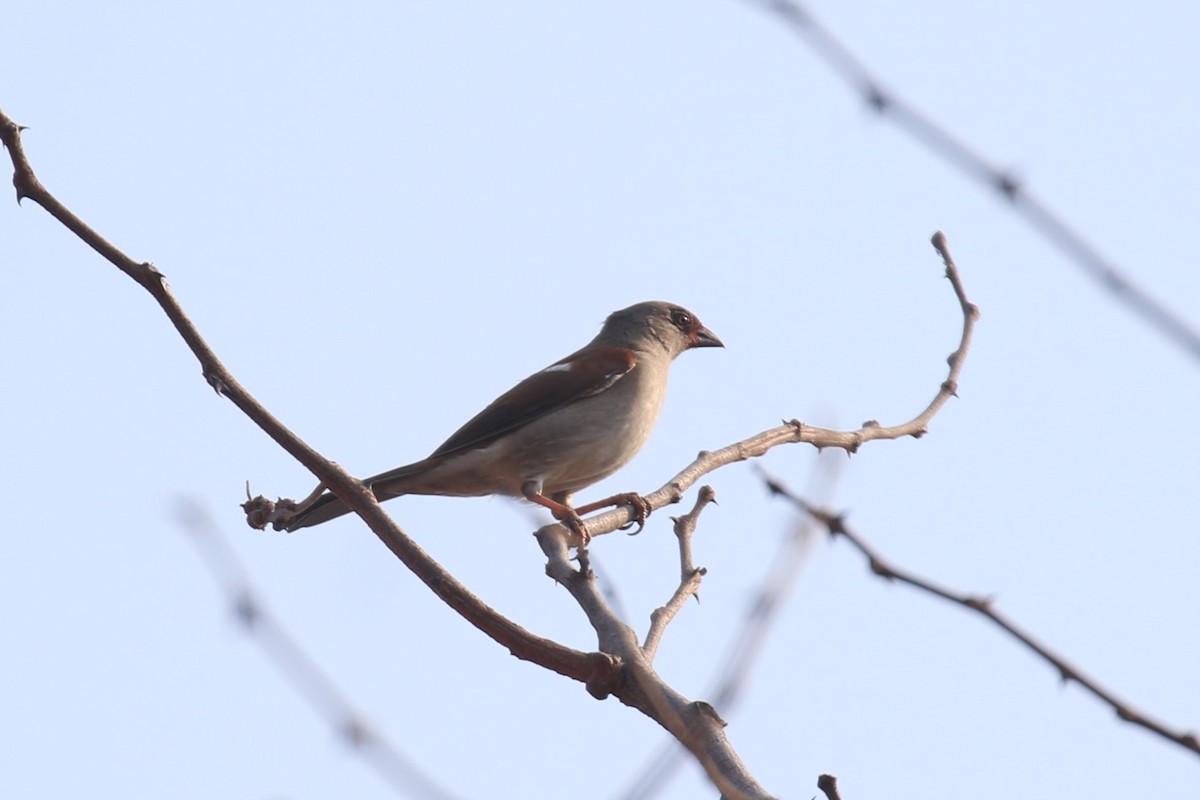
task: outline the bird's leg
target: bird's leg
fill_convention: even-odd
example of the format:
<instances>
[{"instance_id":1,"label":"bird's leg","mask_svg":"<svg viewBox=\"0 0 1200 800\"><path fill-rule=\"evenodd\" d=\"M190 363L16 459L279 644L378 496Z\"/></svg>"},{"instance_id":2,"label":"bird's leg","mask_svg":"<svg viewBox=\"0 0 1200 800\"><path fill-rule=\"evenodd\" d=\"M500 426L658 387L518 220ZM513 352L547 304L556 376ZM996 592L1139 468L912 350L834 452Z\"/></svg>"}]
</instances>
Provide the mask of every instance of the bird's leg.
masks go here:
<instances>
[{"instance_id":1,"label":"bird's leg","mask_svg":"<svg viewBox=\"0 0 1200 800\"><path fill-rule=\"evenodd\" d=\"M522 493L527 500L547 508L557 520L561 522L580 538L584 547L590 542L591 536L579 513L567 504L558 502L542 494L543 485L541 480L529 480L522 487Z\"/></svg>"},{"instance_id":2,"label":"bird's leg","mask_svg":"<svg viewBox=\"0 0 1200 800\"><path fill-rule=\"evenodd\" d=\"M626 492L617 494L603 500L595 502L576 508L575 512L581 516L603 508L626 505L630 506L633 512L633 519L620 529L625 530L635 523L639 526L631 535L635 535L643 529L647 518L652 510L650 503L640 494L633 492Z\"/></svg>"}]
</instances>

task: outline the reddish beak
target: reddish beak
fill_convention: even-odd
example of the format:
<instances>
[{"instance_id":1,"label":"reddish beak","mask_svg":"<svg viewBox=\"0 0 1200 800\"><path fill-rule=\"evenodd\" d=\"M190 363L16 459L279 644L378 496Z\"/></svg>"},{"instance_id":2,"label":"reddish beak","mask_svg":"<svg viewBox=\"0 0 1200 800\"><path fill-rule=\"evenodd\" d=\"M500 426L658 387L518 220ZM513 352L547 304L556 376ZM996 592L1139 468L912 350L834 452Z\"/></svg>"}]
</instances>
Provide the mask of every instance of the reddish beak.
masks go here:
<instances>
[{"instance_id":1,"label":"reddish beak","mask_svg":"<svg viewBox=\"0 0 1200 800\"><path fill-rule=\"evenodd\" d=\"M688 344L689 348L704 347L724 347L723 343L715 334L705 327L701 326L691 333L689 337Z\"/></svg>"}]
</instances>

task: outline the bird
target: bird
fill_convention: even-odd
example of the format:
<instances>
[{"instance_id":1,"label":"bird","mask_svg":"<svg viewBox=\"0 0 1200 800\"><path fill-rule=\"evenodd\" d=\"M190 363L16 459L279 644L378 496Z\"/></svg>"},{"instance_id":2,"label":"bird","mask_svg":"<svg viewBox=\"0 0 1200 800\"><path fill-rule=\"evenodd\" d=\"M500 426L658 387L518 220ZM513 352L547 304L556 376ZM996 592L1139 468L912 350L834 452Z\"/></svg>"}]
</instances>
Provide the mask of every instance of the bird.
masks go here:
<instances>
[{"instance_id":1,"label":"bird","mask_svg":"<svg viewBox=\"0 0 1200 800\"><path fill-rule=\"evenodd\" d=\"M648 300L611 313L592 342L519 382L461 427L427 458L368 478L364 482L380 502L404 495L437 495L463 497L502 495L526 499L545 508L587 544L590 537L581 515L610 506L632 505L637 523L643 525L650 506L636 493L625 493L574 508L571 495L615 473L641 450L657 421L665 397L669 367L677 356L693 348L724 347L724 343L689 310L668 302ZM315 526L350 512L344 503L327 491L306 504L301 504L286 525L288 531Z\"/></svg>"}]
</instances>

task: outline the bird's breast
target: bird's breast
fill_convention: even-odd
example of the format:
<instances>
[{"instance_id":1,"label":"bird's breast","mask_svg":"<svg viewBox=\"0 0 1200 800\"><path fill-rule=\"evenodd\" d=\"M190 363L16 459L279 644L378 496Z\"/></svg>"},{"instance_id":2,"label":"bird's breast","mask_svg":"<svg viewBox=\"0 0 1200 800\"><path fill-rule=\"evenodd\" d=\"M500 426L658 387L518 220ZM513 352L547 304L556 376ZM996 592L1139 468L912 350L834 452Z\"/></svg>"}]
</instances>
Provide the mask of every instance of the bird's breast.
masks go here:
<instances>
[{"instance_id":1,"label":"bird's breast","mask_svg":"<svg viewBox=\"0 0 1200 800\"><path fill-rule=\"evenodd\" d=\"M574 403L569 408L532 423L528 428L531 439L536 438L545 457L540 464L528 465L540 471L546 494L573 493L609 476L623 466L639 452L648 439L657 420L663 402L665 381L657 379L643 363L603 393Z\"/></svg>"}]
</instances>

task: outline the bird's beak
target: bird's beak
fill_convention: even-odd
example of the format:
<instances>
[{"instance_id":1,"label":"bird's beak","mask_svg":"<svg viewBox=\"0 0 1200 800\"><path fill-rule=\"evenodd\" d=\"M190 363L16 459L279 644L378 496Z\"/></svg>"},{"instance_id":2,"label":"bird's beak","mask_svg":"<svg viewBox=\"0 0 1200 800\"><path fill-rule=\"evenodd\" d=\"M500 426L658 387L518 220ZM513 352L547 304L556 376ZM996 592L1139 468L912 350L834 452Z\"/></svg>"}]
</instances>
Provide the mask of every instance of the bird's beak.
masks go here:
<instances>
[{"instance_id":1,"label":"bird's beak","mask_svg":"<svg viewBox=\"0 0 1200 800\"><path fill-rule=\"evenodd\" d=\"M704 347L724 347L723 343L715 334L705 327L701 326L691 333L688 340L688 344L689 348Z\"/></svg>"}]
</instances>

